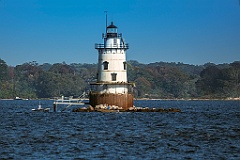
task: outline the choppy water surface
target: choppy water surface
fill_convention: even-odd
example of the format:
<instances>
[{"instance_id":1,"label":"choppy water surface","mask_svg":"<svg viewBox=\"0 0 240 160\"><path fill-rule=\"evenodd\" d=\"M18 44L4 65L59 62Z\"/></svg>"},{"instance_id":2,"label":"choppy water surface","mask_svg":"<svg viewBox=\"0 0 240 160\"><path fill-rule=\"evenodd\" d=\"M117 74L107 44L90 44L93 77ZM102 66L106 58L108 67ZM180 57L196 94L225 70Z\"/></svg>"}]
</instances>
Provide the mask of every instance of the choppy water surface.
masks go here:
<instances>
[{"instance_id":1,"label":"choppy water surface","mask_svg":"<svg viewBox=\"0 0 240 160\"><path fill-rule=\"evenodd\" d=\"M90 159L240 159L240 101L139 101L135 101L135 106L163 108L179 108L183 111L179 113L103 113L92 112L88 113L62 112L51 112L47 113L41 112L32 112L31 108L37 108L39 103L44 107L52 107L52 101L14 101L0 100L0 121L1 125L0 132L0 158L5 159Z\"/></svg>"}]
</instances>

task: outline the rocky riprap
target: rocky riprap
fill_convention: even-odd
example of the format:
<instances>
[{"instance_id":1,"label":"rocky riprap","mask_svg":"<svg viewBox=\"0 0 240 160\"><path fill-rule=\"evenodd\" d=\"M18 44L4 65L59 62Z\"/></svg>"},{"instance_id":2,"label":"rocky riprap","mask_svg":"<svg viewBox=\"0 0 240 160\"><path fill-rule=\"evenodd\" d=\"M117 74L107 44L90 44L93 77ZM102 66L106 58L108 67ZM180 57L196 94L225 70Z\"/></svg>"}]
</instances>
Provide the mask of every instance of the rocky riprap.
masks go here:
<instances>
[{"instance_id":1,"label":"rocky riprap","mask_svg":"<svg viewBox=\"0 0 240 160\"><path fill-rule=\"evenodd\" d=\"M130 109L125 110L117 106L113 105L108 105L102 104L104 105L100 104L102 105L97 105L95 108L90 105L87 107L79 108L71 110L74 112L181 112L181 110L177 108L168 108L170 109L156 108L140 107L135 107L135 106L128 108Z\"/></svg>"}]
</instances>

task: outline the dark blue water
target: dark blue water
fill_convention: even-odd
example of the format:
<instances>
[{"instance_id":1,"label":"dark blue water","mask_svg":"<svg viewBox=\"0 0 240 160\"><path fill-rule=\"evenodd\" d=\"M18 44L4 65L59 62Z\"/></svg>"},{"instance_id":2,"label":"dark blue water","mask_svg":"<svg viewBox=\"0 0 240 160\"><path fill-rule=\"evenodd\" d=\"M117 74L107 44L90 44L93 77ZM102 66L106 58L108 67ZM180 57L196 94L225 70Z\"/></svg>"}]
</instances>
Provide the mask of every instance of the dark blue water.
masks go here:
<instances>
[{"instance_id":1,"label":"dark blue water","mask_svg":"<svg viewBox=\"0 0 240 160\"><path fill-rule=\"evenodd\" d=\"M240 159L240 101L139 101L135 101L135 106L142 107L171 108L179 108L183 111L180 113L120 113L100 113L96 112L82 113L70 112L71 108L66 112L32 112L31 108L37 108L39 103L44 107L52 107L52 101L14 101L0 100L0 121L1 125L0 132L0 158L3 159ZM59 106L58 110L62 109Z\"/></svg>"}]
</instances>

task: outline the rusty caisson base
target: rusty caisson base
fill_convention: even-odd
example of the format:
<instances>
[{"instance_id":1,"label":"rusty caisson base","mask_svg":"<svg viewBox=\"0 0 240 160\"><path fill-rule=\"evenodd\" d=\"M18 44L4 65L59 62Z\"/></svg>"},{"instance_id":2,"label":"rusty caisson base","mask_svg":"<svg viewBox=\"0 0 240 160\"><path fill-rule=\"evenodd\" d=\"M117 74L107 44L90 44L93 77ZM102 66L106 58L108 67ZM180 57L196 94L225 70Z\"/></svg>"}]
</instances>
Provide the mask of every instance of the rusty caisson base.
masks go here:
<instances>
[{"instance_id":1,"label":"rusty caisson base","mask_svg":"<svg viewBox=\"0 0 240 160\"><path fill-rule=\"evenodd\" d=\"M96 107L95 106L100 104L117 105L115 106L121 107L125 110L127 110L131 107L133 107L133 95L131 94L122 94L104 93L103 94L97 93L90 93L89 102L92 107Z\"/></svg>"}]
</instances>

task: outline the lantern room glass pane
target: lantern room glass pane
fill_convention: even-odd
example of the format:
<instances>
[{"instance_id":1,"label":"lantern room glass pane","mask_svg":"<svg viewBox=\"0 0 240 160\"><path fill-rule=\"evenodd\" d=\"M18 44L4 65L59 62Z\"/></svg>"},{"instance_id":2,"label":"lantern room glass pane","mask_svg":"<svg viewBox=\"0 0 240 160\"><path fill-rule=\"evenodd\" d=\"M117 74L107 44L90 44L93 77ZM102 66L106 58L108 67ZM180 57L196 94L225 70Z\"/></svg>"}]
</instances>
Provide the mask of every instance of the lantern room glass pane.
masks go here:
<instances>
[{"instance_id":1,"label":"lantern room glass pane","mask_svg":"<svg viewBox=\"0 0 240 160\"><path fill-rule=\"evenodd\" d=\"M117 28L108 28L107 31L107 33L117 33Z\"/></svg>"}]
</instances>

